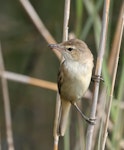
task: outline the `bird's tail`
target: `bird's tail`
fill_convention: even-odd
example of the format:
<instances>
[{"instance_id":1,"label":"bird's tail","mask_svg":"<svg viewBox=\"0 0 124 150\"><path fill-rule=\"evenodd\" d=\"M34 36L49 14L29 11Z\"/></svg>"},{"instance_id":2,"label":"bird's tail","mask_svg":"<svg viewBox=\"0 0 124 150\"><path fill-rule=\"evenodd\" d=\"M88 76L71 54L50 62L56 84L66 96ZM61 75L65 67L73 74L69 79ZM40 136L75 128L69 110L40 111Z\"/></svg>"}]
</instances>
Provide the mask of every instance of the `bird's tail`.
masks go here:
<instances>
[{"instance_id":1,"label":"bird's tail","mask_svg":"<svg viewBox=\"0 0 124 150\"><path fill-rule=\"evenodd\" d=\"M58 133L60 136L64 136L67 126L69 114L70 109L71 105L71 103L70 102L65 100L61 100L61 107L60 112L60 116L59 121L60 119L58 129Z\"/></svg>"}]
</instances>

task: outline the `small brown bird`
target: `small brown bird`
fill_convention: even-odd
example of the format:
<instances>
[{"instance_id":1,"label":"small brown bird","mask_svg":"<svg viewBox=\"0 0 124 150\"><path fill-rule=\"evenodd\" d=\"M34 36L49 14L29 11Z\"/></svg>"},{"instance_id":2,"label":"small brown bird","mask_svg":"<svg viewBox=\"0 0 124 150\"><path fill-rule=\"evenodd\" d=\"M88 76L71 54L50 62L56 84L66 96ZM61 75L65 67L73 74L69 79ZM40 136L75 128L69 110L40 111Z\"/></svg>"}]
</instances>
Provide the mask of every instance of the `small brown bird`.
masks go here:
<instances>
[{"instance_id":1,"label":"small brown bird","mask_svg":"<svg viewBox=\"0 0 124 150\"><path fill-rule=\"evenodd\" d=\"M92 120L91 120L82 113L76 104L77 101L82 99L82 98L89 86L91 79L92 72L93 66L93 56L90 50L87 46L86 43L78 39L72 39L65 42L58 44L49 44L50 48L55 49L57 49L63 55L64 59L65 60L61 63L60 68L58 75L58 88L61 100L61 106L60 119L58 127L58 133L60 136L64 136L68 120L69 113L71 105L72 104L75 106L85 120L90 123L93 123Z\"/></svg>"}]
</instances>

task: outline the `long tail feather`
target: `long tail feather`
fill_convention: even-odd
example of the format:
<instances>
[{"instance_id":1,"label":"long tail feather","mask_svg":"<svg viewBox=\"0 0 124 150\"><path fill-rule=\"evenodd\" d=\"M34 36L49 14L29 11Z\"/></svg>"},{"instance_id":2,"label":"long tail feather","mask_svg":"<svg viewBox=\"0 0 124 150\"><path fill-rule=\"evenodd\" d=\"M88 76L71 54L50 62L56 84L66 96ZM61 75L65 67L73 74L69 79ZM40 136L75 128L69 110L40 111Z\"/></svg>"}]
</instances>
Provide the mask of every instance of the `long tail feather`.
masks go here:
<instances>
[{"instance_id":1,"label":"long tail feather","mask_svg":"<svg viewBox=\"0 0 124 150\"><path fill-rule=\"evenodd\" d=\"M70 102L65 100L61 100L61 111L60 109L61 113L60 116L60 120L58 128L58 132L60 136L64 136L67 126L69 114L70 109L71 105L71 103Z\"/></svg>"}]
</instances>

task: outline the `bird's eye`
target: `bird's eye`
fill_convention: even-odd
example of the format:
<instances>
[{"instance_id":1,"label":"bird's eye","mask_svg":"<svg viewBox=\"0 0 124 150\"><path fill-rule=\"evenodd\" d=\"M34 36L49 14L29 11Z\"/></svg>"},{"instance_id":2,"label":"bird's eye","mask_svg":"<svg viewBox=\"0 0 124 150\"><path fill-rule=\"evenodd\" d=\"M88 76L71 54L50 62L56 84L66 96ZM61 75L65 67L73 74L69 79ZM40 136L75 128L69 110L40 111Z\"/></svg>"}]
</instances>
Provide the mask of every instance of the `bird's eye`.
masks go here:
<instances>
[{"instance_id":1,"label":"bird's eye","mask_svg":"<svg viewBox=\"0 0 124 150\"><path fill-rule=\"evenodd\" d=\"M69 51L72 51L73 49L74 48L70 47L66 49Z\"/></svg>"}]
</instances>

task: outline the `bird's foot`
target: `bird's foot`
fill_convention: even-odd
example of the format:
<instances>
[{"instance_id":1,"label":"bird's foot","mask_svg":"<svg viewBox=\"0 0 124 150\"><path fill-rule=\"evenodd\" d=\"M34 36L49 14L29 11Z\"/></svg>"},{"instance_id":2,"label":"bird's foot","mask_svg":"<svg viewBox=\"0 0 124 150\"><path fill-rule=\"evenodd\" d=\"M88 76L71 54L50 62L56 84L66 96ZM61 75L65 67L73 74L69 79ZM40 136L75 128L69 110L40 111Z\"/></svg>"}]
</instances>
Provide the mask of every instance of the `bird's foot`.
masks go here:
<instances>
[{"instance_id":1,"label":"bird's foot","mask_svg":"<svg viewBox=\"0 0 124 150\"><path fill-rule=\"evenodd\" d=\"M93 75L91 79L91 81L96 82L98 82L103 81L104 83L104 78L103 80L102 76L97 75Z\"/></svg>"},{"instance_id":2,"label":"bird's foot","mask_svg":"<svg viewBox=\"0 0 124 150\"><path fill-rule=\"evenodd\" d=\"M96 118L92 119L94 118L89 118L85 120L87 121L86 122L92 125L95 125L96 123Z\"/></svg>"}]
</instances>

